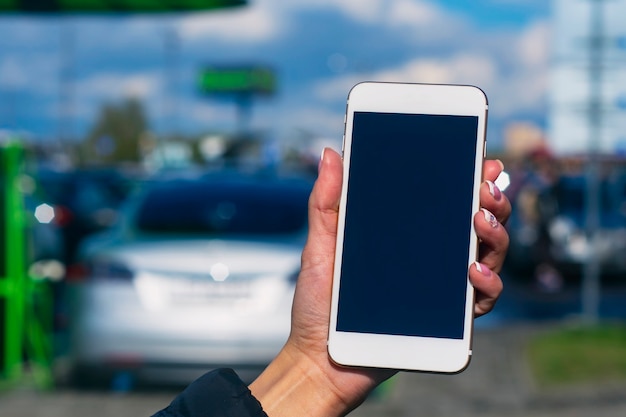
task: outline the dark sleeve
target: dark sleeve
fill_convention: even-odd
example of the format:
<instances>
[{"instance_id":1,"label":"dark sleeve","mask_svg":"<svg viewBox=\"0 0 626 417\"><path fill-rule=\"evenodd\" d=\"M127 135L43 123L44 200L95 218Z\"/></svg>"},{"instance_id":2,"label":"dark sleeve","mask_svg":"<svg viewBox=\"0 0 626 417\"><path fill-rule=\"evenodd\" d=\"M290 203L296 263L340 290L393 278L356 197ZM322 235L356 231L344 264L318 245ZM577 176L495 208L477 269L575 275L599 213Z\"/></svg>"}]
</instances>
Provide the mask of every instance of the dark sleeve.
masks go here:
<instances>
[{"instance_id":1,"label":"dark sleeve","mask_svg":"<svg viewBox=\"0 0 626 417\"><path fill-rule=\"evenodd\" d=\"M153 417L267 417L266 413L262 410L262 406L232 369L218 369L205 374L193 382L180 394L176 397L168 407L153 415Z\"/></svg>"}]
</instances>

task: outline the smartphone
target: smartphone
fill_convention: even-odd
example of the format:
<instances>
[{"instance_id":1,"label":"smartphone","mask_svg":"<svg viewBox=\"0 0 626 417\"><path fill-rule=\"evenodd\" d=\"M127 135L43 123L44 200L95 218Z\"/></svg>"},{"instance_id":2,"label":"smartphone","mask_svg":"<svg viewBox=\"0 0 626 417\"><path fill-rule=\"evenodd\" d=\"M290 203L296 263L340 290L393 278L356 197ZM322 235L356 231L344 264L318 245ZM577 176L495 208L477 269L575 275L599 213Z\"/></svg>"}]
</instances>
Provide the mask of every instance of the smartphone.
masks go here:
<instances>
[{"instance_id":1,"label":"smartphone","mask_svg":"<svg viewBox=\"0 0 626 417\"><path fill-rule=\"evenodd\" d=\"M447 373L456 373L466 368L470 361L473 324L474 292L468 277L469 265L477 259L478 240L473 225L473 216L479 209L479 190L486 147L487 98L483 91L473 86L364 82L353 87L348 96L343 149L344 176L340 204L333 282L328 347L330 358L339 365Z\"/></svg>"}]
</instances>

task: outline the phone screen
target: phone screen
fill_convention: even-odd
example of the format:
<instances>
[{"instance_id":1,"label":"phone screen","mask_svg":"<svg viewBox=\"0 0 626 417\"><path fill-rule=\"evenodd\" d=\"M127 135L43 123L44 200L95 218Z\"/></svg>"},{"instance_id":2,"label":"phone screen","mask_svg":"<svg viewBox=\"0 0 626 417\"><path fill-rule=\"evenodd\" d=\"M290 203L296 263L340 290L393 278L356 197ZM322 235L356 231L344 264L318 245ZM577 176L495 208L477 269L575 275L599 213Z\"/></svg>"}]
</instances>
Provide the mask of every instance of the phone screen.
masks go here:
<instances>
[{"instance_id":1,"label":"phone screen","mask_svg":"<svg viewBox=\"0 0 626 417\"><path fill-rule=\"evenodd\" d=\"M348 178L343 248L336 331L459 339L463 338L469 247L472 219L472 198L474 179L478 117L472 116L354 112L349 174Z\"/></svg>"}]
</instances>

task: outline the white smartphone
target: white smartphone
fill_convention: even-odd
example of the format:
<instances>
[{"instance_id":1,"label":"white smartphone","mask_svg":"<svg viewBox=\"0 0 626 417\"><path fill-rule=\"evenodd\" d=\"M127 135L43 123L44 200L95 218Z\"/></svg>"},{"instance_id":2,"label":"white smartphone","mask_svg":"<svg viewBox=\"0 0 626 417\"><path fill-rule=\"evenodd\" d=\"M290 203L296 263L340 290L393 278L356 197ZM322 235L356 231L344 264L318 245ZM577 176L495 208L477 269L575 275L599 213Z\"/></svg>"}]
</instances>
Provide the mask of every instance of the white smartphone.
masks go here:
<instances>
[{"instance_id":1,"label":"white smartphone","mask_svg":"<svg viewBox=\"0 0 626 417\"><path fill-rule=\"evenodd\" d=\"M355 85L348 95L343 151L344 167L343 187L340 203L328 346L330 358L339 365L450 373L461 372L470 362L473 324L474 292L468 277L469 265L477 259L478 240L473 225L473 216L479 209L479 190L486 147L487 97L479 88L471 86L366 82Z\"/></svg>"}]
</instances>

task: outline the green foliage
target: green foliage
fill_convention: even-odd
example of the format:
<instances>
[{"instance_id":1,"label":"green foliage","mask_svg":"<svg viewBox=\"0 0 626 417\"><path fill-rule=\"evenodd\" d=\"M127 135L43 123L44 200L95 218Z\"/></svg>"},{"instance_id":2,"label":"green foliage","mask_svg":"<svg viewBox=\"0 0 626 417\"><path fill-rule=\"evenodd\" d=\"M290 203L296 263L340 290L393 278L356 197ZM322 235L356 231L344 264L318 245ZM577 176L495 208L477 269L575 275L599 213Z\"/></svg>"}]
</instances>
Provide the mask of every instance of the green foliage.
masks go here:
<instances>
[{"instance_id":1,"label":"green foliage","mask_svg":"<svg viewBox=\"0 0 626 417\"><path fill-rule=\"evenodd\" d=\"M142 103L137 99L129 98L122 102L115 104L108 104L102 107L98 119L88 135L82 150L82 162L88 164L108 164L122 162L138 162L140 158L140 141L148 127L147 120Z\"/></svg>"},{"instance_id":2,"label":"green foliage","mask_svg":"<svg viewBox=\"0 0 626 417\"><path fill-rule=\"evenodd\" d=\"M621 379L626 379L626 324L601 324L596 326L568 327L534 337L529 343L527 351L531 369L536 380L541 386L549 386L580 383L599 382Z\"/></svg>"}]
</instances>

